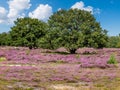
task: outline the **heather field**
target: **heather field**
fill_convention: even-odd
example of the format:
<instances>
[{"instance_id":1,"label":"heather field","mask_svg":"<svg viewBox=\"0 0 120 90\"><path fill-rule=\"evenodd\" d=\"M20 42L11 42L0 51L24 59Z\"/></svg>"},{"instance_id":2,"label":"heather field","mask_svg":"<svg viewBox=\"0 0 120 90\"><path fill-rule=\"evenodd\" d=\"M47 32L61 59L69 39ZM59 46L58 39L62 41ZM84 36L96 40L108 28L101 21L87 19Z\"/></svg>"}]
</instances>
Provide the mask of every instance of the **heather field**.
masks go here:
<instances>
[{"instance_id":1,"label":"heather field","mask_svg":"<svg viewBox=\"0 0 120 90\"><path fill-rule=\"evenodd\" d=\"M56 50L39 49L35 49L29 50L28 48L22 47L0 47L0 90L120 90L120 49L110 48L97 49L89 48L81 48L76 51L76 54L69 54L64 48L60 48ZM108 63L111 58L115 60L117 61L114 63Z\"/></svg>"}]
</instances>

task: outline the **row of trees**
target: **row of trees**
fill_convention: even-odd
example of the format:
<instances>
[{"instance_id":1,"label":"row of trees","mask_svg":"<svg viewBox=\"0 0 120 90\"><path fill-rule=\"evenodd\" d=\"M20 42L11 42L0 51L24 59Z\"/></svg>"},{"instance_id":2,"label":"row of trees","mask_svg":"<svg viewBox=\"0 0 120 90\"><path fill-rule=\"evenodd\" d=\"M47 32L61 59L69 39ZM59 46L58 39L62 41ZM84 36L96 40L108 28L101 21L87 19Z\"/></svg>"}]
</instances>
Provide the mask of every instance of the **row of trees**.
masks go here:
<instances>
[{"instance_id":1,"label":"row of trees","mask_svg":"<svg viewBox=\"0 0 120 90\"><path fill-rule=\"evenodd\" d=\"M52 15L49 19L47 23L40 21L40 20L27 17L23 18L18 18L14 23L16 24L10 29L12 30L8 33L2 33L0 36L1 37L0 42L1 45L21 46L26 46L30 48L30 49L38 47L42 48L55 49L60 47L64 47L71 53L75 53L76 50L81 47L87 47L102 48L107 46L108 39L107 32L107 31L102 29L100 25L100 23L98 23L93 15L89 12L82 10L75 9L72 9L68 10L62 10L58 11Z\"/></svg>"},{"instance_id":2,"label":"row of trees","mask_svg":"<svg viewBox=\"0 0 120 90\"><path fill-rule=\"evenodd\" d=\"M109 40L107 44L107 47L110 48L120 48L120 35L116 36L109 36Z\"/></svg>"}]
</instances>

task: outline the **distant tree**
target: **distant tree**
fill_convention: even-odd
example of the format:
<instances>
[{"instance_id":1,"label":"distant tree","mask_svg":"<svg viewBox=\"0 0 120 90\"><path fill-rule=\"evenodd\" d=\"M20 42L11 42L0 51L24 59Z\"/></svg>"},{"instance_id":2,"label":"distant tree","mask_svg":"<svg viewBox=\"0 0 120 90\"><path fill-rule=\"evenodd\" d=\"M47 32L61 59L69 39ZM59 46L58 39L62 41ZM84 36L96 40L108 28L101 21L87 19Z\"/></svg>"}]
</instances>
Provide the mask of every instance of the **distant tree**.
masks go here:
<instances>
[{"instance_id":1,"label":"distant tree","mask_svg":"<svg viewBox=\"0 0 120 90\"><path fill-rule=\"evenodd\" d=\"M46 31L47 25L46 23L41 21L37 19L34 19L27 17L23 18L19 18L14 22L15 24L11 29L10 33L13 43L13 45L18 46L26 46L30 48L31 49L34 47L39 47L36 45L38 45L37 43L38 39L39 39L45 35Z\"/></svg>"},{"instance_id":2,"label":"distant tree","mask_svg":"<svg viewBox=\"0 0 120 90\"><path fill-rule=\"evenodd\" d=\"M120 38L120 33L118 35Z\"/></svg>"},{"instance_id":3,"label":"distant tree","mask_svg":"<svg viewBox=\"0 0 120 90\"><path fill-rule=\"evenodd\" d=\"M112 48L120 48L120 36L109 36L108 42L107 43L107 47Z\"/></svg>"},{"instance_id":4,"label":"distant tree","mask_svg":"<svg viewBox=\"0 0 120 90\"><path fill-rule=\"evenodd\" d=\"M54 48L55 45L55 48L62 46L66 47L70 53L75 53L76 50L80 47L90 47L101 48L105 46L106 46L107 36L107 31L102 29L100 25L96 20L93 15L89 12L82 10L75 9L72 9L68 10L62 10L58 11L51 16L48 22L48 24L50 28L49 32L52 33L50 32L55 33L51 36L47 38L51 41L49 43L53 42L55 44L52 47Z\"/></svg>"},{"instance_id":5,"label":"distant tree","mask_svg":"<svg viewBox=\"0 0 120 90\"><path fill-rule=\"evenodd\" d=\"M4 32L0 34L0 45L3 46L9 46L11 44L11 40L10 35L9 33Z\"/></svg>"}]
</instances>

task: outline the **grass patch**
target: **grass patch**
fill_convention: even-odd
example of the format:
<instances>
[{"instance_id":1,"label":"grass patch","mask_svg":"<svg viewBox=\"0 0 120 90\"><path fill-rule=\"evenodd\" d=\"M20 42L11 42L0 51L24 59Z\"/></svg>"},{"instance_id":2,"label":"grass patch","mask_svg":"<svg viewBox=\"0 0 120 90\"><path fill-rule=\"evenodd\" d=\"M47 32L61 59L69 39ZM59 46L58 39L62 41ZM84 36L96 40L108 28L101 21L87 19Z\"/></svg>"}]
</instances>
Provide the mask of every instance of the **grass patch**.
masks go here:
<instances>
[{"instance_id":1,"label":"grass patch","mask_svg":"<svg viewBox=\"0 0 120 90\"><path fill-rule=\"evenodd\" d=\"M68 62L61 60L54 60L49 62L57 64L64 64Z\"/></svg>"},{"instance_id":2,"label":"grass patch","mask_svg":"<svg viewBox=\"0 0 120 90\"><path fill-rule=\"evenodd\" d=\"M29 55L30 54L30 50L26 50L26 55Z\"/></svg>"},{"instance_id":3,"label":"grass patch","mask_svg":"<svg viewBox=\"0 0 120 90\"><path fill-rule=\"evenodd\" d=\"M14 87L14 90L35 90L32 88L28 88L18 87Z\"/></svg>"},{"instance_id":4,"label":"grass patch","mask_svg":"<svg viewBox=\"0 0 120 90\"><path fill-rule=\"evenodd\" d=\"M116 78L116 81L120 81L120 78Z\"/></svg>"},{"instance_id":5,"label":"grass patch","mask_svg":"<svg viewBox=\"0 0 120 90\"><path fill-rule=\"evenodd\" d=\"M6 61L6 58L4 57L0 57L0 62L5 61Z\"/></svg>"},{"instance_id":6,"label":"grass patch","mask_svg":"<svg viewBox=\"0 0 120 90\"><path fill-rule=\"evenodd\" d=\"M104 87L104 85L102 84L96 84L95 87Z\"/></svg>"},{"instance_id":7,"label":"grass patch","mask_svg":"<svg viewBox=\"0 0 120 90\"><path fill-rule=\"evenodd\" d=\"M76 54L78 55L74 56L78 59L80 58L80 54Z\"/></svg>"},{"instance_id":8,"label":"grass patch","mask_svg":"<svg viewBox=\"0 0 120 90\"><path fill-rule=\"evenodd\" d=\"M0 85L8 85L9 83L9 82L5 80L1 80L0 78Z\"/></svg>"}]
</instances>

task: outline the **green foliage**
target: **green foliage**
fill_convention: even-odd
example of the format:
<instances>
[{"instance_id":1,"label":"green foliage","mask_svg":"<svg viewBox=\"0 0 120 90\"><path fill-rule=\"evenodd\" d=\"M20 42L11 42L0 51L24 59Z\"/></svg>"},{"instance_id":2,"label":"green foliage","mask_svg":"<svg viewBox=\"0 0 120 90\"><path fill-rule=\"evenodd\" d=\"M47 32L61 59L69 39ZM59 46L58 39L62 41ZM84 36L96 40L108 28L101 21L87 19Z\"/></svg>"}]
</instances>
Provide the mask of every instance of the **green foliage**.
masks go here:
<instances>
[{"instance_id":1,"label":"green foliage","mask_svg":"<svg viewBox=\"0 0 120 90\"><path fill-rule=\"evenodd\" d=\"M112 48L120 48L120 36L110 36L107 44L107 47Z\"/></svg>"},{"instance_id":2,"label":"green foliage","mask_svg":"<svg viewBox=\"0 0 120 90\"><path fill-rule=\"evenodd\" d=\"M110 64L117 64L117 61L114 55L112 54L110 57L110 58L107 63Z\"/></svg>"},{"instance_id":3,"label":"green foliage","mask_svg":"<svg viewBox=\"0 0 120 90\"><path fill-rule=\"evenodd\" d=\"M117 43L116 47L119 48L120 48L120 41L118 42Z\"/></svg>"},{"instance_id":4,"label":"green foliage","mask_svg":"<svg viewBox=\"0 0 120 90\"><path fill-rule=\"evenodd\" d=\"M97 22L96 21L93 15L89 12L82 10L75 9L72 9L68 10L62 10L58 11L51 16L48 22L49 26L50 26L50 30L49 31L53 33L54 31L53 38L51 35L49 38L51 44L51 41L54 45L51 46L54 48L54 46L58 48L58 47L63 46L61 47L66 47L67 50L71 53L75 53L76 50L81 47L90 47L101 48L105 46L106 46L107 36L107 32L106 30L102 30L99 23ZM51 38L53 39L50 39Z\"/></svg>"},{"instance_id":5,"label":"green foliage","mask_svg":"<svg viewBox=\"0 0 120 90\"><path fill-rule=\"evenodd\" d=\"M59 34L60 30L49 30L45 33L47 34L42 38L38 40L38 46L43 48L52 49L56 49L61 46L60 45L59 43L61 42L59 42L61 38L59 35L61 34Z\"/></svg>"},{"instance_id":6,"label":"green foliage","mask_svg":"<svg viewBox=\"0 0 120 90\"><path fill-rule=\"evenodd\" d=\"M11 42L11 38L9 33L6 33L4 32L0 34L0 46L9 46Z\"/></svg>"},{"instance_id":7,"label":"green foliage","mask_svg":"<svg viewBox=\"0 0 120 90\"><path fill-rule=\"evenodd\" d=\"M101 48L105 47L108 40L107 33L107 31L102 29L100 25L101 24L97 22L95 18L90 12L82 10L75 9L71 9L69 10L60 10L54 13L50 18L47 23L40 21L37 19L30 18L28 17L23 18L19 18L13 23L15 24L11 29L10 33L6 33L0 34L0 45L4 45L21 46L25 46L30 48L30 49L38 47L43 48L52 49L56 49L60 47L65 47L70 53L74 54L78 48L83 47L88 47ZM118 48L120 46L119 42L117 45ZM2 38L3 36L4 38L4 39Z\"/></svg>"},{"instance_id":8,"label":"green foliage","mask_svg":"<svg viewBox=\"0 0 120 90\"><path fill-rule=\"evenodd\" d=\"M37 40L44 36L46 32L47 24L43 22L38 20L39 19L34 19L26 17L24 18L19 18L14 22L15 24L16 25L12 27L10 33L12 40L12 45L17 46L26 46L32 49L34 47L38 47L37 44Z\"/></svg>"}]
</instances>

